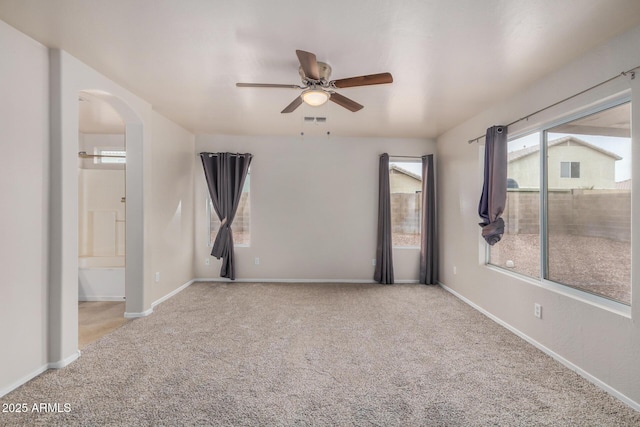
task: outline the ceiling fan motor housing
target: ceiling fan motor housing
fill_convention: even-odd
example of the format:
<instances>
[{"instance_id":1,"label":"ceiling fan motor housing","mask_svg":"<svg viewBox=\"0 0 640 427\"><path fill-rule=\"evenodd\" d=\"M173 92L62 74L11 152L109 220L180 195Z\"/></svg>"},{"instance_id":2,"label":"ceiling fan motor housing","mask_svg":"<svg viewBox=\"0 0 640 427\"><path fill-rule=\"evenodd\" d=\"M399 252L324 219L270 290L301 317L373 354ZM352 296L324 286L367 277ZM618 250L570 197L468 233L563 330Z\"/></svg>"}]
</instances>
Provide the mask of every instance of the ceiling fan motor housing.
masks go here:
<instances>
[{"instance_id":1,"label":"ceiling fan motor housing","mask_svg":"<svg viewBox=\"0 0 640 427\"><path fill-rule=\"evenodd\" d=\"M326 63L318 61L317 63L319 76L321 81L324 81L328 84L329 83L332 70L331 66ZM309 79L305 75L303 70L301 66L299 68L299 73L302 80L304 82Z\"/></svg>"}]
</instances>

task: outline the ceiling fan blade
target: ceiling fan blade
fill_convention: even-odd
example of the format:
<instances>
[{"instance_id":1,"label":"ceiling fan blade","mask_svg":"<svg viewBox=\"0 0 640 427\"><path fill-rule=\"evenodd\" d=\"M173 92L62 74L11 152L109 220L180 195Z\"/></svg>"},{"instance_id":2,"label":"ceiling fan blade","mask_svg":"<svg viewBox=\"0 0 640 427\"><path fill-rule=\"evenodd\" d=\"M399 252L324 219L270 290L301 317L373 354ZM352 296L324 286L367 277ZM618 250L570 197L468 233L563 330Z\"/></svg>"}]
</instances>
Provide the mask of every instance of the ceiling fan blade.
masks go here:
<instances>
[{"instance_id":1,"label":"ceiling fan blade","mask_svg":"<svg viewBox=\"0 0 640 427\"><path fill-rule=\"evenodd\" d=\"M302 97L298 96L284 109L280 112L283 113L291 113L303 103Z\"/></svg>"},{"instance_id":2,"label":"ceiling fan blade","mask_svg":"<svg viewBox=\"0 0 640 427\"><path fill-rule=\"evenodd\" d=\"M336 80L332 82L337 88L345 88L359 86L373 85L391 83L393 82L393 78L391 74L387 72L388 73L383 73L368 75L354 77Z\"/></svg>"},{"instance_id":3,"label":"ceiling fan blade","mask_svg":"<svg viewBox=\"0 0 640 427\"><path fill-rule=\"evenodd\" d=\"M300 50L296 50L296 54L298 58L303 71L306 77L310 79L316 80L320 80L319 70L317 62L316 55L312 53Z\"/></svg>"},{"instance_id":4,"label":"ceiling fan blade","mask_svg":"<svg viewBox=\"0 0 640 427\"><path fill-rule=\"evenodd\" d=\"M283 88L302 89L302 87L298 85L290 84L276 84L254 83L236 83L237 88L238 87L250 87L273 88Z\"/></svg>"},{"instance_id":5,"label":"ceiling fan blade","mask_svg":"<svg viewBox=\"0 0 640 427\"><path fill-rule=\"evenodd\" d=\"M364 107L360 104L344 96L334 92L332 92L331 95L330 100L347 109L353 112L358 111Z\"/></svg>"}]
</instances>

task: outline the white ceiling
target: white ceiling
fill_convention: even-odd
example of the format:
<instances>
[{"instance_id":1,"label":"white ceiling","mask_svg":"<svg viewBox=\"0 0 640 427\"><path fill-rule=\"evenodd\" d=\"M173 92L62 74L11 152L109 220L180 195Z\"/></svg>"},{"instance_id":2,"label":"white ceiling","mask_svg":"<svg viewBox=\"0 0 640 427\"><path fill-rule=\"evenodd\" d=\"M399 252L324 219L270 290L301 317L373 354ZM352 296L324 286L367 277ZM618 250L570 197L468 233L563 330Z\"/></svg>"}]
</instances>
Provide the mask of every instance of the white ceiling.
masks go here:
<instances>
[{"instance_id":1,"label":"white ceiling","mask_svg":"<svg viewBox=\"0 0 640 427\"><path fill-rule=\"evenodd\" d=\"M61 48L151 103L157 111L195 133L262 134L298 134L303 128L303 116L327 116L326 128L334 135L369 136L436 137L453 126L522 89L590 49L640 23L640 0L327 0L320 2L281 0L0 0L0 19L48 46ZM343 89L338 92L366 106L355 114L333 103L314 108L304 105L290 115L280 113L300 92L294 89L236 88L235 82L300 84L295 49L310 51L333 68L332 79L391 71L393 84Z\"/></svg>"}]
</instances>

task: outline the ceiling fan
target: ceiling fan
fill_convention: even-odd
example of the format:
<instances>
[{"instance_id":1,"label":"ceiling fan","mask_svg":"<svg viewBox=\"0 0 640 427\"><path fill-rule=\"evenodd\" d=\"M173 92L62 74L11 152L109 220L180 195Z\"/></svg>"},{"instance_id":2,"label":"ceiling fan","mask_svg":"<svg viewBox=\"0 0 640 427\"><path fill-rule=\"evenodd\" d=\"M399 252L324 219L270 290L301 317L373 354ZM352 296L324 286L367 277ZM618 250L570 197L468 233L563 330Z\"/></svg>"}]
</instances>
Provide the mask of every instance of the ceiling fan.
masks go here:
<instances>
[{"instance_id":1,"label":"ceiling fan","mask_svg":"<svg viewBox=\"0 0 640 427\"><path fill-rule=\"evenodd\" d=\"M299 71L302 81L302 85L291 84L245 83L236 83L237 87L287 88L300 89L304 91L280 113L291 113L304 102L312 106L320 106L330 100L343 107L353 112L359 111L364 106L338 93L333 89L392 83L393 79L389 72L334 80L330 80L331 68L327 63L317 61L315 54L300 50L295 50L300 64Z\"/></svg>"}]
</instances>

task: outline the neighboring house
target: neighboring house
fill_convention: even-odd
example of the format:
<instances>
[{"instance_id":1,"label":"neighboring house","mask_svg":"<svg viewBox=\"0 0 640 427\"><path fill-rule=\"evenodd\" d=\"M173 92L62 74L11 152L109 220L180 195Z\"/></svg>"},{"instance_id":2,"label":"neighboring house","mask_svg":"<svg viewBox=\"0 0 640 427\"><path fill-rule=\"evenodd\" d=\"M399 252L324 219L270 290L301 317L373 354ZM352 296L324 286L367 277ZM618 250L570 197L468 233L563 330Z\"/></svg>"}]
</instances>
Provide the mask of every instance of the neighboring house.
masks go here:
<instances>
[{"instance_id":1,"label":"neighboring house","mask_svg":"<svg viewBox=\"0 0 640 427\"><path fill-rule=\"evenodd\" d=\"M422 188L422 181L420 176L402 168L396 165L390 165L390 187L391 193L413 193L420 192Z\"/></svg>"},{"instance_id":2,"label":"neighboring house","mask_svg":"<svg viewBox=\"0 0 640 427\"><path fill-rule=\"evenodd\" d=\"M548 172L549 188L554 189L615 189L615 162L622 159L622 157L573 136L568 136L548 142ZM508 178L515 181L519 188L539 188L539 151L540 147L538 145L513 151L508 154Z\"/></svg>"},{"instance_id":3,"label":"neighboring house","mask_svg":"<svg viewBox=\"0 0 640 427\"><path fill-rule=\"evenodd\" d=\"M630 179L628 179L623 181L617 182L615 184L615 188L619 190L627 190L631 191L632 187L632 180Z\"/></svg>"}]
</instances>

